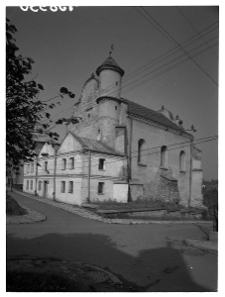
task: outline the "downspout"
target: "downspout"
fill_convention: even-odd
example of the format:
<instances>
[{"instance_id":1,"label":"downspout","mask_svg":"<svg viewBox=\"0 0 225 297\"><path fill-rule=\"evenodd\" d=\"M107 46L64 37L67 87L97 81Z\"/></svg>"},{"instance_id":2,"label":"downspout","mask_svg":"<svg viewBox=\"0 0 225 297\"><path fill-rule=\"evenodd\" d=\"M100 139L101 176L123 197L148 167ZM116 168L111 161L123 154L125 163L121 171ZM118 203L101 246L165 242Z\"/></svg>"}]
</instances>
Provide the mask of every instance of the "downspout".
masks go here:
<instances>
[{"instance_id":1,"label":"downspout","mask_svg":"<svg viewBox=\"0 0 225 297\"><path fill-rule=\"evenodd\" d=\"M91 170L91 150L89 150L88 157L88 190L87 203L90 203L90 184Z\"/></svg>"},{"instance_id":2,"label":"downspout","mask_svg":"<svg viewBox=\"0 0 225 297\"><path fill-rule=\"evenodd\" d=\"M192 191L192 166L193 168L192 161L193 145L193 138L191 138L190 143L190 165L189 180L189 192L188 207L192 206L191 205L191 201Z\"/></svg>"},{"instance_id":3,"label":"downspout","mask_svg":"<svg viewBox=\"0 0 225 297\"><path fill-rule=\"evenodd\" d=\"M132 179L132 142L133 126L133 122L131 117L130 120L130 131L129 140L128 144L129 143L128 160L128 202L131 201L131 196L130 183Z\"/></svg>"},{"instance_id":4,"label":"downspout","mask_svg":"<svg viewBox=\"0 0 225 297\"><path fill-rule=\"evenodd\" d=\"M57 160L57 153L55 150L54 159L54 166L53 181L53 201L55 201L56 195L56 174Z\"/></svg>"},{"instance_id":5,"label":"downspout","mask_svg":"<svg viewBox=\"0 0 225 297\"><path fill-rule=\"evenodd\" d=\"M38 157L36 157L35 164L35 196L37 196L37 188L38 174Z\"/></svg>"}]
</instances>

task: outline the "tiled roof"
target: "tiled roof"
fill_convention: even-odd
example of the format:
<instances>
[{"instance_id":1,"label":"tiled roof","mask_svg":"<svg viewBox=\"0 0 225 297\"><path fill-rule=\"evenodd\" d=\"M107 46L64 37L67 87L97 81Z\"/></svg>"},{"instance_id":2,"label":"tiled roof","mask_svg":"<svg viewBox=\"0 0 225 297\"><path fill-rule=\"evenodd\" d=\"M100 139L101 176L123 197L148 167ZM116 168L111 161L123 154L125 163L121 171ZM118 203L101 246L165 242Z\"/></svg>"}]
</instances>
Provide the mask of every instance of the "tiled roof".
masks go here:
<instances>
[{"instance_id":1,"label":"tiled roof","mask_svg":"<svg viewBox=\"0 0 225 297\"><path fill-rule=\"evenodd\" d=\"M166 128L169 128L183 133L187 135L192 136L192 135L186 132L171 121L165 116L162 114L140 105L136 103L131 101L124 98L121 98L124 102L128 104L128 113L135 116L154 122Z\"/></svg>"},{"instance_id":2,"label":"tiled roof","mask_svg":"<svg viewBox=\"0 0 225 297\"><path fill-rule=\"evenodd\" d=\"M68 132L71 133L78 142L80 142L83 148L89 150L101 153L117 155L124 155L119 152L118 152L107 146L101 142L97 140L90 139L78 136L74 133L72 132Z\"/></svg>"},{"instance_id":3,"label":"tiled roof","mask_svg":"<svg viewBox=\"0 0 225 297\"><path fill-rule=\"evenodd\" d=\"M96 71L96 73L98 76L100 72L105 69L111 69L116 71L120 73L122 77L124 75L124 71L116 62L110 55L101 65L101 66L98 67Z\"/></svg>"}]
</instances>

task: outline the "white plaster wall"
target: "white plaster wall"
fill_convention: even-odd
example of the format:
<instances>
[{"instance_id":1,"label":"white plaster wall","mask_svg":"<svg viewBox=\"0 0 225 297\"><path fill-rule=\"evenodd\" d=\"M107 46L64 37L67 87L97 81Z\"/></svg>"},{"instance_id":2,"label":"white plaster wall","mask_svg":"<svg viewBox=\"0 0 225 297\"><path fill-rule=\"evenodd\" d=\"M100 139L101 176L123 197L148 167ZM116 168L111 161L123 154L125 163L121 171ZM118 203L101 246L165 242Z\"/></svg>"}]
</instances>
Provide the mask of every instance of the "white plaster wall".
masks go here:
<instances>
[{"instance_id":1,"label":"white plaster wall","mask_svg":"<svg viewBox=\"0 0 225 297\"><path fill-rule=\"evenodd\" d=\"M128 201L128 183L118 184L120 183L114 183L113 186L113 200L118 201L116 202L127 203Z\"/></svg>"},{"instance_id":2,"label":"white plaster wall","mask_svg":"<svg viewBox=\"0 0 225 297\"><path fill-rule=\"evenodd\" d=\"M100 96L110 96L120 98L121 86L121 77L119 73L115 71L108 69L104 69L106 70L102 70L100 74L100 87L101 91L100 92ZM116 85L116 82L118 82L118 85Z\"/></svg>"},{"instance_id":3,"label":"white plaster wall","mask_svg":"<svg viewBox=\"0 0 225 297\"><path fill-rule=\"evenodd\" d=\"M57 177L56 180L56 200L62 202L70 204L79 205L81 205L81 194L82 178L69 177L65 176L66 177ZM62 193L61 190L61 182L64 181L65 181L66 184L65 193ZM69 189L69 181L73 181L73 193L69 193L68 191Z\"/></svg>"},{"instance_id":4,"label":"white plaster wall","mask_svg":"<svg viewBox=\"0 0 225 297\"><path fill-rule=\"evenodd\" d=\"M83 166L82 157L80 153L72 152L69 153L61 155L57 155L57 164L56 175L69 175L78 174L82 174L83 168ZM70 158L73 157L74 159L74 167L75 168L71 169L71 162ZM67 163L66 169L64 169L63 163L63 159L66 159Z\"/></svg>"},{"instance_id":5,"label":"white plaster wall","mask_svg":"<svg viewBox=\"0 0 225 297\"><path fill-rule=\"evenodd\" d=\"M198 208L205 208L203 205L203 196L201 191L202 181L202 170L193 170L192 173L192 179L191 196L191 204L190 206Z\"/></svg>"}]
</instances>

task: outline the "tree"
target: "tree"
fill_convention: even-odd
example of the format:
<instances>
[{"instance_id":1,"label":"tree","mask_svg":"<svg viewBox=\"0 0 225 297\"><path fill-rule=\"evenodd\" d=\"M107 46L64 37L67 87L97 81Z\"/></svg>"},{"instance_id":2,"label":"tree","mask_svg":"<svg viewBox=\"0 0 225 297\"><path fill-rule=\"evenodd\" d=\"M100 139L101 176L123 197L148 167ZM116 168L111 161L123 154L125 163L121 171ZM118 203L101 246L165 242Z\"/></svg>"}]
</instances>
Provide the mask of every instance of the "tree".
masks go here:
<instances>
[{"instance_id":1,"label":"tree","mask_svg":"<svg viewBox=\"0 0 225 297\"><path fill-rule=\"evenodd\" d=\"M34 62L31 58L21 56L23 55L17 53L19 49L16 45L14 35L17 31L16 27L10 23L10 19L6 19L6 159L7 171L12 175L13 171L17 170L23 162L32 161L35 156L34 148L35 142L34 133L38 133L43 135L47 135L54 140L58 139L58 134L49 130L50 123L42 120L46 119L50 119L50 115L47 110L55 107L55 103L45 103L57 97L63 98L64 95L67 95L74 99L75 95L66 88L62 87L58 95L44 102L39 99L40 91L44 89L42 85L37 83L34 79L26 80L27 75L31 74L32 66ZM68 122L68 119L63 119L60 123Z\"/></svg>"}]
</instances>

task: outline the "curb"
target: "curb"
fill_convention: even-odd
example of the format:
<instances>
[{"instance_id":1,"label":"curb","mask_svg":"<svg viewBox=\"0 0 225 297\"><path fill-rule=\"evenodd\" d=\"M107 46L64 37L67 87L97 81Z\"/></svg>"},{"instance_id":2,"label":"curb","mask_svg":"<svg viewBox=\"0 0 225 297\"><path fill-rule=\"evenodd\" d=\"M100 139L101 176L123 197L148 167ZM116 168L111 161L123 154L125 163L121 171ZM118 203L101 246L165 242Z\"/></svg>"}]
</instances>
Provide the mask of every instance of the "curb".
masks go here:
<instances>
[{"instance_id":1,"label":"curb","mask_svg":"<svg viewBox=\"0 0 225 297\"><path fill-rule=\"evenodd\" d=\"M185 245L200 249L201 250L212 253L217 254L218 252L218 246L217 242L213 242L205 240L195 239L185 239L184 242Z\"/></svg>"},{"instance_id":2,"label":"curb","mask_svg":"<svg viewBox=\"0 0 225 297\"><path fill-rule=\"evenodd\" d=\"M6 224L31 224L33 223L45 221L47 218L47 217L41 214L26 207L22 206L27 212L27 214L26 215L18 216L6 216Z\"/></svg>"},{"instance_id":3,"label":"curb","mask_svg":"<svg viewBox=\"0 0 225 297\"><path fill-rule=\"evenodd\" d=\"M35 200L64 210L78 215L82 217L101 222L105 223L114 224L132 225L141 224L194 224L198 223L203 224L210 224L213 222L211 221L196 221L198 220L192 221L169 221L151 220L153 221L147 220L143 220L121 219L111 219L103 218L100 216L88 210L78 206L74 206L64 203L56 201L53 201L49 199L35 196L22 192L15 190L12 191L16 193Z\"/></svg>"}]
</instances>

